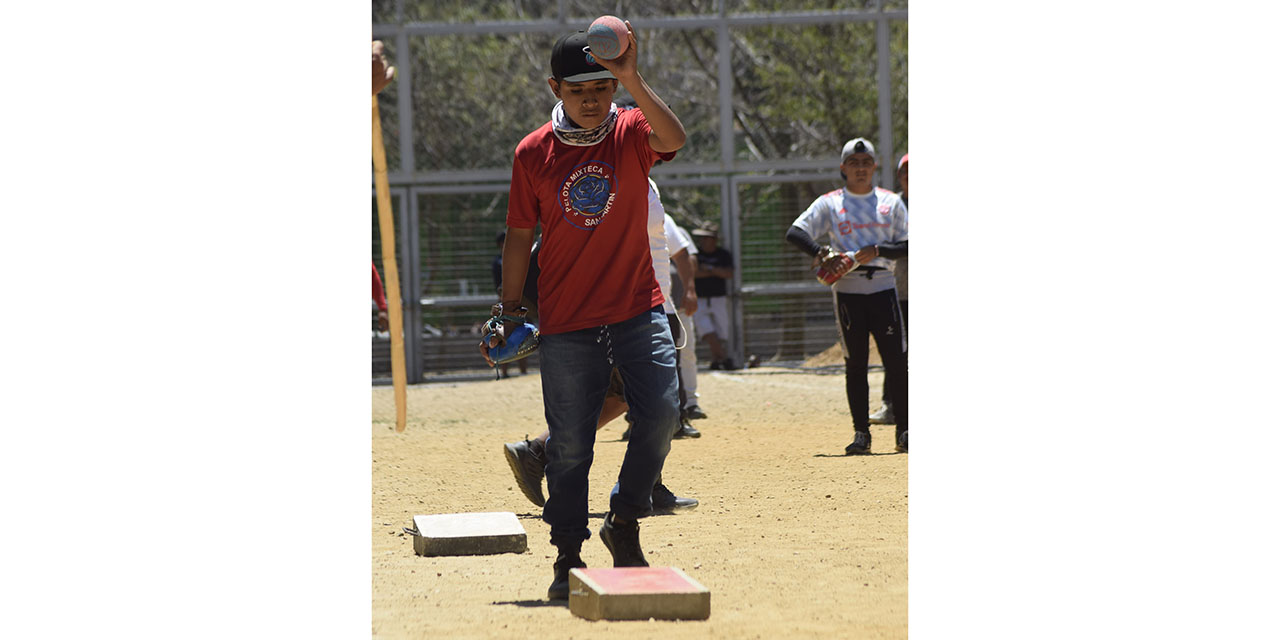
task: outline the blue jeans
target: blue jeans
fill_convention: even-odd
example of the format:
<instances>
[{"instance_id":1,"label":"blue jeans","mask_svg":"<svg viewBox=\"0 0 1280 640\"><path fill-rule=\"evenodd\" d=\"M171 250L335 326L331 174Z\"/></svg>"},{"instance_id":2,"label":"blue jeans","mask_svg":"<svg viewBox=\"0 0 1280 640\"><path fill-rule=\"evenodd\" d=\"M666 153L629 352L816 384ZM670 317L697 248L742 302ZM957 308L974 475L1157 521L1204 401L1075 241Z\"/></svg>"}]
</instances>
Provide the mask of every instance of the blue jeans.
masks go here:
<instances>
[{"instance_id":1,"label":"blue jeans","mask_svg":"<svg viewBox=\"0 0 1280 640\"><path fill-rule=\"evenodd\" d=\"M637 519L651 509L651 493L671 446L671 438L679 424L675 351L668 323L660 305L619 323L542 337L539 354L544 407L550 435L546 444L548 497L542 518L551 526L552 544L580 542L589 538L588 519L588 476L593 457L596 427L613 367L617 367L624 383L624 394L632 420L631 434L619 475L617 492L610 497L610 510L624 519Z\"/></svg>"}]
</instances>

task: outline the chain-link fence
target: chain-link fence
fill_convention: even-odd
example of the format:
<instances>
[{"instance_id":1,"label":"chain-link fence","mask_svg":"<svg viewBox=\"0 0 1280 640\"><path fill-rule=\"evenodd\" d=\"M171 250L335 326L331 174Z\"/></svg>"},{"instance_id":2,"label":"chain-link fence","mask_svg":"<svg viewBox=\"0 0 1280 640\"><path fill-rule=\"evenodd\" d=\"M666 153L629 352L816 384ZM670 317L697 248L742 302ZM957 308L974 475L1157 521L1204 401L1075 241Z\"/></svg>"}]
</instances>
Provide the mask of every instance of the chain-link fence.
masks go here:
<instances>
[{"instance_id":1,"label":"chain-link fence","mask_svg":"<svg viewBox=\"0 0 1280 640\"><path fill-rule=\"evenodd\" d=\"M647 80L681 118L690 137L675 160L652 170L668 211L684 227L719 226L721 245L733 253L736 265L728 299L734 327L728 341L731 357L740 364L753 354L763 361L797 363L832 346L838 340L829 290L812 279L809 259L782 240L789 225L818 195L840 187L839 148L846 139L863 135L878 145L881 185L892 188L892 169L907 143L906 3L876 0L780 1L724 0L597 3L569 1L463 3L387 0L374 3L374 36L384 41L401 75L379 98L383 110L404 311L409 380L414 382L444 376L489 375L477 350L479 326L497 297L491 264L501 251L495 236L505 228L511 151L524 135L544 122L554 101L545 84L550 45L560 34L582 28L603 12L630 19L641 41L641 68ZM373 372L375 379L390 376L389 340L374 327ZM373 261L384 274L375 211ZM711 360L705 343L698 342L697 357L704 364Z\"/></svg>"}]
</instances>

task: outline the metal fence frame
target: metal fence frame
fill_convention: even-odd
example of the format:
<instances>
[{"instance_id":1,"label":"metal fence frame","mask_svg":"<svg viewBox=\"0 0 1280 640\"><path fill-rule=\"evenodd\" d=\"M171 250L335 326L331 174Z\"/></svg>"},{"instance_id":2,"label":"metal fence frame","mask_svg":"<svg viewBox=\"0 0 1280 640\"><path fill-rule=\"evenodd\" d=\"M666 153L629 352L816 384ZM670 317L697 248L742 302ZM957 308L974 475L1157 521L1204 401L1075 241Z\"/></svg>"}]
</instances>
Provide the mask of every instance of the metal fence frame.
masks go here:
<instances>
[{"instance_id":1,"label":"metal fence frame","mask_svg":"<svg viewBox=\"0 0 1280 640\"><path fill-rule=\"evenodd\" d=\"M734 158L732 83L729 31L730 27L871 22L876 23L879 150L882 159L897 158L892 131L889 22L907 20L907 10L885 10L885 0L876 0L875 9L762 13L729 13L726 0L718 0L715 15L633 18L634 28L670 30L715 28L717 34L719 130L720 158L718 162L665 163L651 172L665 186L720 186L721 236L724 246L737 255L737 267L730 285L730 312L735 330L728 349L740 364L745 358L743 302L746 297L784 293L829 293L829 288L820 285L791 283L743 285L741 281L741 239L739 223L738 187L746 183L831 181L835 163L832 159L743 162ZM408 381L421 383L425 366L422 351L423 307L433 306L465 306L492 303L492 296L422 297L423 275L420 262L418 197L423 194L501 192L509 190L510 168L446 171L416 171L412 134L399 136L400 166L388 175L393 195L402 202L397 212L399 261L408 267L401 274L404 312ZM408 85L413 83L409 36L533 33L562 33L570 23L565 0L558 0L556 19L460 23L446 22L403 22L403 0L396 0L397 24L373 24L373 37L394 40L399 82ZM399 91L397 104L401 130L412 132L414 115L411 91ZM880 184L893 185L895 165L892 161L881 162Z\"/></svg>"}]
</instances>

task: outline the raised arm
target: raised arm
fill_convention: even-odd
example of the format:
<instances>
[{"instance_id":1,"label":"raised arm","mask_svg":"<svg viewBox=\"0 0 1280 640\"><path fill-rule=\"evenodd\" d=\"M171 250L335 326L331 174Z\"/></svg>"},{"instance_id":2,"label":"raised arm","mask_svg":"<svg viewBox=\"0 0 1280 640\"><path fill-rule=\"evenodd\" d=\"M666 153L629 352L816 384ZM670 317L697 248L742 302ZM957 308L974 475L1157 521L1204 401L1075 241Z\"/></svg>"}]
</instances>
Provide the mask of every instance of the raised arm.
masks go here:
<instances>
[{"instance_id":1,"label":"raised arm","mask_svg":"<svg viewBox=\"0 0 1280 640\"><path fill-rule=\"evenodd\" d=\"M622 55L611 60L597 58L598 63L610 71L629 92L644 115L651 129L649 140L652 150L661 153L676 151L684 146L686 139L686 132L680 120L653 91L637 70L638 42L629 21L626 21L630 43Z\"/></svg>"}]
</instances>

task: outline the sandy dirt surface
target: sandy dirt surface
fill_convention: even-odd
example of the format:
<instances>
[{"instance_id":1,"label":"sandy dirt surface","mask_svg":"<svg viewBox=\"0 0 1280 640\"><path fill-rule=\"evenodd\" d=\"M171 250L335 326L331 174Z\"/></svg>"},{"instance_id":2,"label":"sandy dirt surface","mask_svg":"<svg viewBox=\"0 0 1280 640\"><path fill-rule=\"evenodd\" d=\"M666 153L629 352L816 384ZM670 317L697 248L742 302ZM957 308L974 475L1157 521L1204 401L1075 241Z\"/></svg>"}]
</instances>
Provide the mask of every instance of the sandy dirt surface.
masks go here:
<instances>
[{"instance_id":1,"label":"sandy dirt surface","mask_svg":"<svg viewBox=\"0 0 1280 640\"><path fill-rule=\"evenodd\" d=\"M516 487L501 451L503 443L539 434L545 428L538 373L498 381L432 384L410 387L407 431L395 432L392 388L372 388L373 568L372 635L378 638L595 638L602 637L651 638L905 638L907 634L908 455L894 453L893 426L873 426L872 456L845 457L842 450L853 436L841 375L765 367L737 372L700 372L700 403L710 418L694 422L704 437L674 441L663 479L677 494L701 500L696 510L642 520L640 539L651 566L678 566L712 591L709 621L588 621L572 615L564 604L546 601L555 552L540 511ZM526 553L462 557L416 557L410 536L403 533L416 514L514 511L527 532L529 549ZM591 539L584 543L582 557L590 567L611 567L611 556L597 536L626 444L619 438L626 424L619 419L599 432L591 475ZM881 373L871 373L873 408L877 407Z\"/></svg>"}]
</instances>

